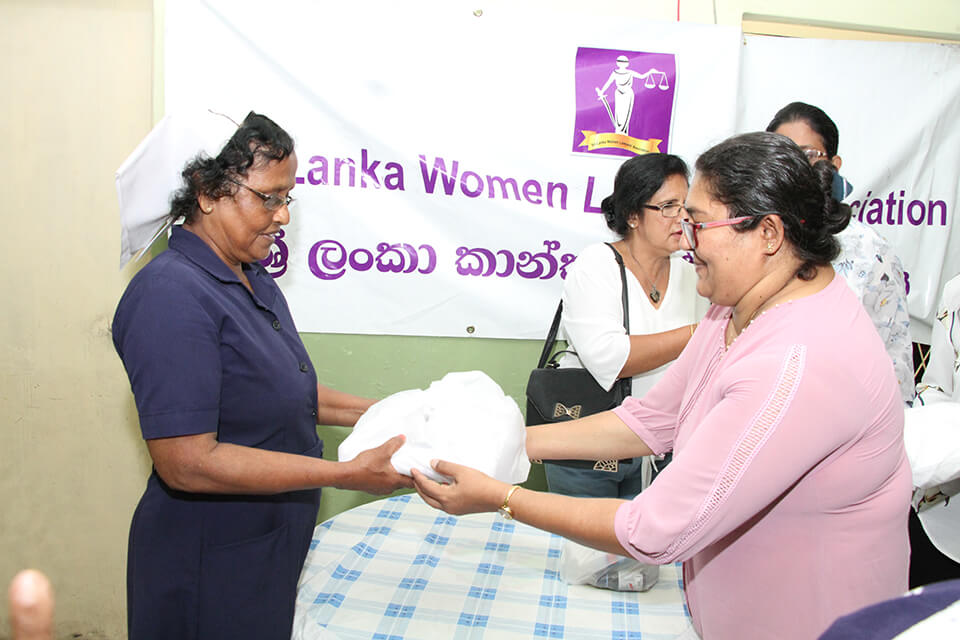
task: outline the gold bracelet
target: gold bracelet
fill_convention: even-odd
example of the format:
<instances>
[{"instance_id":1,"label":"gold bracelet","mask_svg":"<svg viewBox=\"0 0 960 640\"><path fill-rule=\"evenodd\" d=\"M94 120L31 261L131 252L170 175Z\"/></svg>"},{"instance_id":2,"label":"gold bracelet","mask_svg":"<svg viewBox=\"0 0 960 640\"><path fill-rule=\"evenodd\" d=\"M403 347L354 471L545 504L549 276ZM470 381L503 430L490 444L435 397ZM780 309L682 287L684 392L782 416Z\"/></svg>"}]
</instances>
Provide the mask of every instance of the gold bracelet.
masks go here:
<instances>
[{"instance_id":1,"label":"gold bracelet","mask_svg":"<svg viewBox=\"0 0 960 640\"><path fill-rule=\"evenodd\" d=\"M697 326L697 323L692 323L694 324L689 325L690 331L690 336L692 337Z\"/></svg>"},{"instance_id":2,"label":"gold bracelet","mask_svg":"<svg viewBox=\"0 0 960 640\"><path fill-rule=\"evenodd\" d=\"M514 518L513 512L509 505L509 501L513 495L521 487L518 485L513 485L506 495L506 496L501 506L498 510L501 516L509 520Z\"/></svg>"}]
</instances>

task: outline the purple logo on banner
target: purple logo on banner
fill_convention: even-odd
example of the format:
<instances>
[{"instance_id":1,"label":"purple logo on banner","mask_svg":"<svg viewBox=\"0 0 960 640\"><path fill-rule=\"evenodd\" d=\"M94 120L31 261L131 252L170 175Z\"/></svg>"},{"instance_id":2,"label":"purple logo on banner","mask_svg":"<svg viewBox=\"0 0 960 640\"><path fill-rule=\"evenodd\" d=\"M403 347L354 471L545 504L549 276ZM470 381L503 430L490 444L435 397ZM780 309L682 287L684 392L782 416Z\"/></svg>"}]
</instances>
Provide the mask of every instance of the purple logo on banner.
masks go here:
<instances>
[{"instance_id":1,"label":"purple logo on banner","mask_svg":"<svg viewBox=\"0 0 960 640\"><path fill-rule=\"evenodd\" d=\"M675 55L580 47L577 52L575 74L576 115L574 125L573 151L625 156L668 151L670 127L676 82Z\"/></svg>"}]
</instances>

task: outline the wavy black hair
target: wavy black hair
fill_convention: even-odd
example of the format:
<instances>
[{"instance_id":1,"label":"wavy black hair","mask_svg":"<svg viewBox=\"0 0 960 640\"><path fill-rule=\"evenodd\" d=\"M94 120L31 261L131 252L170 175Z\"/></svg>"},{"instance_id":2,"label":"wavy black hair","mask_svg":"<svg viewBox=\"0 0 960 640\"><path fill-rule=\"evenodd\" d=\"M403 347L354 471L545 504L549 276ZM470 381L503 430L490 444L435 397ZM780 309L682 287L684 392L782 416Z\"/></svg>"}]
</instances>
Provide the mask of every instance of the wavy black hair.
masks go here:
<instances>
[{"instance_id":1,"label":"wavy black hair","mask_svg":"<svg viewBox=\"0 0 960 640\"><path fill-rule=\"evenodd\" d=\"M225 196L233 196L239 187L231 181L246 177L250 170L262 167L273 161L282 161L294 152L294 141L288 133L269 118L251 111L214 159L202 152L186 164L182 172L183 186L176 191L171 198L170 216L175 220L183 217L186 223L193 222L199 212L198 198L202 195L215 200Z\"/></svg>"},{"instance_id":2,"label":"wavy black hair","mask_svg":"<svg viewBox=\"0 0 960 640\"><path fill-rule=\"evenodd\" d=\"M834 235L847 227L852 210L832 197L831 190L834 168L828 161L823 160L811 166L799 146L783 135L766 132L756 132L734 136L709 149L698 158L695 166L698 177L702 179L710 195L729 208L729 217L754 216L749 220L733 226L736 231L743 232L756 228L762 219L758 214L774 212L781 218L785 235L795 254L803 262L796 275L805 281L816 276L816 267L829 265L839 255L840 245Z\"/></svg>"},{"instance_id":3,"label":"wavy black hair","mask_svg":"<svg viewBox=\"0 0 960 640\"><path fill-rule=\"evenodd\" d=\"M798 101L790 103L779 110L766 128L766 132L775 132L781 125L797 121L801 121L807 124L811 130L820 136L824 144L824 150L828 153L828 158L832 158L838 153L839 139L838 128L832 119L819 107Z\"/></svg>"},{"instance_id":4,"label":"wavy black hair","mask_svg":"<svg viewBox=\"0 0 960 640\"><path fill-rule=\"evenodd\" d=\"M671 175L681 175L689 182L689 171L685 162L677 156L669 154L651 153L630 158L621 165L615 178L613 193L602 200L601 207L608 227L622 237L626 235L629 218L634 215L643 216L645 211L643 207Z\"/></svg>"}]
</instances>

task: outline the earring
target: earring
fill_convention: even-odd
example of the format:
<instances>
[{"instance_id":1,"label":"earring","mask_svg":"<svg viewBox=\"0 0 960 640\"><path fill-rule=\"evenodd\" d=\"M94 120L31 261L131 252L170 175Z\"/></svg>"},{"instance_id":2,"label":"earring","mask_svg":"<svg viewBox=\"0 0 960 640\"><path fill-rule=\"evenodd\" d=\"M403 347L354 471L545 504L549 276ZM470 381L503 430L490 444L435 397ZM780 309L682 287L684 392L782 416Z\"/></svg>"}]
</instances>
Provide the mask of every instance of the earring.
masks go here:
<instances>
[{"instance_id":1,"label":"earring","mask_svg":"<svg viewBox=\"0 0 960 640\"><path fill-rule=\"evenodd\" d=\"M632 229L636 229L638 225L637 223L630 223L628 226Z\"/></svg>"},{"instance_id":2,"label":"earring","mask_svg":"<svg viewBox=\"0 0 960 640\"><path fill-rule=\"evenodd\" d=\"M773 249L773 245L772 243L768 243L767 248L768 251L772 251Z\"/></svg>"}]
</instances>

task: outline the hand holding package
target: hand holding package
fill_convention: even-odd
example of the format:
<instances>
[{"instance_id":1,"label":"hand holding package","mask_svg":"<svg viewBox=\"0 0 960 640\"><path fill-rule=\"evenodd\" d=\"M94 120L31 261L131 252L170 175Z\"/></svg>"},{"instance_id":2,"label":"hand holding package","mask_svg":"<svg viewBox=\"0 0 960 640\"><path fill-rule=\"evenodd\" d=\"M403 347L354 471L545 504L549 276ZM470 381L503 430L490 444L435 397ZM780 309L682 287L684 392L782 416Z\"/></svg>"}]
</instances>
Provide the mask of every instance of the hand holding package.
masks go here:
<instances>
[{"instance_id":1,"label":"hand holding package","mask_svg":"<svg viewBox=\"0 0 960 640\"><path fill-rule=\"evenodd\" d=\"M515 401L504 394L499 385L481 371L450 373L424 390L416 389L398 392L371 406L358 421L350 435L339 445L338 454L339 461L351 460L363 451L378 446L395 435L404 434L407 441L390 459L398 473L409 475L414 468L437 481L447 481L430 467L430 460L440 459L472 467L501 481L513 484L525 481L529 473L530 463L525 450L525 426L523 417Z\"/></svg>"}]
</instances>

